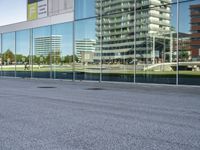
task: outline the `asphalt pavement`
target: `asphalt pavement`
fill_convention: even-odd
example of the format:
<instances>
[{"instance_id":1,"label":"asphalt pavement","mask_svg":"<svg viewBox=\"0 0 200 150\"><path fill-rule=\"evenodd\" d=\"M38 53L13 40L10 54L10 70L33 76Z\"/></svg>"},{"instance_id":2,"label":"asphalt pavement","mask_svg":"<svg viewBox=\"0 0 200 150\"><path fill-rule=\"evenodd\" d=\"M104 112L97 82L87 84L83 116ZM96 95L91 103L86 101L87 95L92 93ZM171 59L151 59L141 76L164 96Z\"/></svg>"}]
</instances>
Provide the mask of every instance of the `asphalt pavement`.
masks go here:
<instances>
[{"instance_id":1,"label":"asphalt pavement","mask_svg":"<svg viewBox=\"0 0 200 150\"><path fill-rule=\"evenodd\" d=\"M87 82L76 82L56 80L14 79L0 78L0 150L200 150L200 87L184 86L176 86L158 85L105 83Z\"/></svg>"}]
</instances>

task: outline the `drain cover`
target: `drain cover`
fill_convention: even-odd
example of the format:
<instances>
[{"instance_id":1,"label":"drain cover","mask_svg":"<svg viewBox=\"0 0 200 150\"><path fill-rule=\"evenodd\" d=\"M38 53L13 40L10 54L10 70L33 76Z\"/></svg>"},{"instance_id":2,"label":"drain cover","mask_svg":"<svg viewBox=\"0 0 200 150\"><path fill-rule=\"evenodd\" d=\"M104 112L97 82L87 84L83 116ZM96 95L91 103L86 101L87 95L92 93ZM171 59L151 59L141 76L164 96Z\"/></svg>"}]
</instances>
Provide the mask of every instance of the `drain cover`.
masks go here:
<instances>
[{"instance_id":1,"label":"drain cover","mask_svg":"<svg viewBox=\"0 0 200 150\"><path fill-rule=\"evenodd\" d=\"M41 86L36 88L42 88L46 89L51 88L55 88L57 87L47 86Z\"/></svg>"},{"instance_id":2,"label":"drain cover","mask_svg":"<svg viewBox=\"0 0 200 150\"><path fill-rule=\"evenodd\" d=\"M105 90L102 88L88 88L85 90Z\"/></svg>"}]
</instances>

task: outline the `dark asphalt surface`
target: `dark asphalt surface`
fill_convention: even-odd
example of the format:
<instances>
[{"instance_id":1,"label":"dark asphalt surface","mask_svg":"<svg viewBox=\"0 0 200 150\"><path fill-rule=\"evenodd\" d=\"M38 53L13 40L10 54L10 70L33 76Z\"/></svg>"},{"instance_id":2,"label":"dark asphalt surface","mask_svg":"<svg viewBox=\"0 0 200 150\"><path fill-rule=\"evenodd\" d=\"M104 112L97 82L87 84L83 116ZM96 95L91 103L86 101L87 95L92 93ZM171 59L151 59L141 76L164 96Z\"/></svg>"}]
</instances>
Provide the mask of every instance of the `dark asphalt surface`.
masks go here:
<instances>
[{"instance_id":1,"label":"dark asphalt surface","mask_svg":"<svg viewBox=\"0 0 200 150\"><path fill-rule=\"evenodd\" d=\"M76 82L64 81L42 80L10 79L0 79L0 150L200 150L200 87L183 87L156 85L138 85L124 84L104 83L102 84L90 82ZM54 88L46 88L48 87L56 87Z\"/></svg>"}]
</instances>

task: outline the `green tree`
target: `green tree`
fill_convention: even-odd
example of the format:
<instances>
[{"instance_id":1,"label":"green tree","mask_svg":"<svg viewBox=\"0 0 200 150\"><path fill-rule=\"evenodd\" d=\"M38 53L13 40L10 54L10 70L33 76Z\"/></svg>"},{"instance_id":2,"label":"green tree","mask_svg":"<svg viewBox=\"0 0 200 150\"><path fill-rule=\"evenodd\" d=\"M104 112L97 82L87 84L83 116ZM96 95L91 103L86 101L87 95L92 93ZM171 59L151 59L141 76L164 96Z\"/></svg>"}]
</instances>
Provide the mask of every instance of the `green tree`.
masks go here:
<instances>
[{"instance_id":1,"label":"green tree","mask_svg":"<svg viewBox=\"0 0 200 150\"><path fill-rule=\"evenodd\" d=\"M188 51L179 51L179 56L180 60L185 61L189 59L189 56Z\"/></svg>"},{"instance_id":2,"label":"green tree","mask_svg":"<svg viewBox=\"0 0 200 150\"><path fill-rule=\"evenodd\" d=\"M25 58L23 55L19 54L17 55L16 56L16 61L17 63L22 62L23 62L23 59L21 58ZM25 61L25 60L24 59L24 61Z\"/></svg>"},{"instance_id":3,"label":"green tree","mask_svg":"<svg viewBox=\"0 0 200 150\"><path fill-rule=\"evenodd\" d=\"M3 61L7 63L7 64L11 64L15 61L15 57L13 53L9 48L4 54L3 52Z\"/></svg>"}]
</instances>

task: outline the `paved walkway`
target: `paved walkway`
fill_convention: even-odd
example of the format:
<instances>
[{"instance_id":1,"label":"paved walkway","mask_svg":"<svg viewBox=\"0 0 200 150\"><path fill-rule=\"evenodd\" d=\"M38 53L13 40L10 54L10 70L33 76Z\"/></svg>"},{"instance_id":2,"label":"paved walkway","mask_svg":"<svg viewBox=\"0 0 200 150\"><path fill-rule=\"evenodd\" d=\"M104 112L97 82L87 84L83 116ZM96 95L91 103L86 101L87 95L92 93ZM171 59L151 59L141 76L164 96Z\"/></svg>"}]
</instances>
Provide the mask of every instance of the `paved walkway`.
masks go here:
<instances>
[{"instance_id":1,"label":"paved walkway","mask_svg":"<svg viewBox=\"0 0 200 150\"><path fill-rule=\"evenodd\" d=\"M0 150L200 150L200 87L183 87L155 85L110 84L106 83L102 84L89 82L78 82L43 80L9 79L0 79Z\"/></svg>"}]
</instances>

